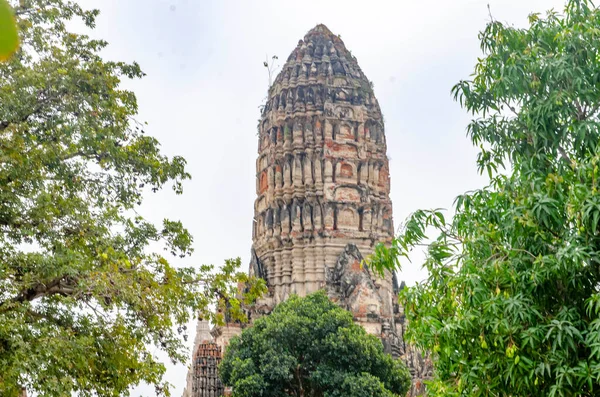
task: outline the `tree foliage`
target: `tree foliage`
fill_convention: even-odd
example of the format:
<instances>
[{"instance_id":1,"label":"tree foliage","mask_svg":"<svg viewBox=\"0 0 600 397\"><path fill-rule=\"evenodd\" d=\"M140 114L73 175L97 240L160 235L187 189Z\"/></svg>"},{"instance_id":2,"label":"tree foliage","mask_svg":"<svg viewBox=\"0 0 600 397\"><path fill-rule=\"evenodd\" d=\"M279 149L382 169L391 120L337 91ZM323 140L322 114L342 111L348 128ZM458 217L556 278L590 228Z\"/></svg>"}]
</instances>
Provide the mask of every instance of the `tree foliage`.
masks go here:
<instances>
[{"instance_id":1,"label":"tree foliage","mask_svg":"<svg viewBox=\"0 0 600 397\"><path fill-rule=\"evenodd\" d=\"M372 263L380 268L393 266L393 260L404 255L417 244L427 241L427 228L433 227L441 233L430 245L425 265L430 275L423 283L407 290L403 297L413 342L435 353L435 378L429 388L432 395L457 396L592 396L600 393L600 179L600 11L587 0L571 0L562 14L550 10L545 16L531 14L528 28L520 29L492 20L480 35L483 56L476 65L473 79L459 82L453 90L456 99L475 117L468 127L468 136L480 149L477 166L491 178L488 187L458 196L453 219L447 223L440 211L416 211L408 221L404 232L394 241L392 250L384 250Z\"/></svg>"},{"instance_id":2,"label":"tree foliage","mask_svg":"<svg viewBox=\"0 0 600 397\"><path fill-rule=\"evenodd\" d=\"M351 313L339 307L330 301L325 293L321 291L303 298L293 296L283 303L279 304L270 315L256 320L252 327L245 329L240 336L232 339L220 368L220 374L225 384L233 386L233 397L276 396L327 396L332 397L393 396L404 395L409 388L410 380L406 367L399 361L384 353L382 343L376 336L370 335L360 326L354 323Z\"/></svg>"},{"instance_id":3,"label":"tree foliage","mask_svg":"<svg viewBox=\"0 0 600 397\"><path fill-rule=\"evenodd\" d=\"M82 9L76 2L64 0L12 0L23 44L16 54L0 66L0 396L15 396L23 386L44 396L63 396L77 393L81 396L127 396L129 387L143 381L155 385L158 394L170 394L162 378L165 368L152 352L158 347L174 361L186 360L182 342L187 321L199 310L207 317L210 304L227 305L235 318L244 319L237 295L237 282L249 282L247 300L264 291L264 284L238 272L239 260L228 261L222 271L216 274L210 265L196 270L171 266L166 256L186 257L192 253L192 237L179 221L166 220L159 226L148 222L136 211L144 195L170 184L176 194L182 193L182 182L189 178L183 158L162 156L158 141L144 133L144 125L136 121L137 105L134 93L120 88L121 79L136 79L144 76L138 64L105 61L98 54L108 43L66 30L66 23L75 17L92 29L99 11Z\"/></svg>"}]
</instances>

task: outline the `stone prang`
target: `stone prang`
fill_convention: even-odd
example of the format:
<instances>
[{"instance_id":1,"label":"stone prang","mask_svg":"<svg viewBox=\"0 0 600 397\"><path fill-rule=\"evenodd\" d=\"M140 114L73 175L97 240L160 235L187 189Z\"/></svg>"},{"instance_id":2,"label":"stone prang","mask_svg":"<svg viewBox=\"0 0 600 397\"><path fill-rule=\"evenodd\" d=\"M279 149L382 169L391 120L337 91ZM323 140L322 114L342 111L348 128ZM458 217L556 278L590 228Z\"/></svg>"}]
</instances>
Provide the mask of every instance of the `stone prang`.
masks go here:
<instances>
[{"instance_id":1,"label":"stone prang","mask_svg":"<svg viewBox=\"0 0 600 397\"><path fill-rule=\"evenodd\" d=\"M382 114L370 83L343 42L323 25L318 25L306 35L289 57L270 89L259 127L259 143L257 165L257 195L253 228L253 248L261 264L250 269L260 269L270 288L272 304L277 304L292 294L304 295L326 287L328 273L348 244L354 244L361 253L370 253L376 243L390 241L393 236L392 205L389 198L390 180ZM376 281L381 293L381 315L392 316L392 279Z\"/></svg>"},{"instance_id":2,"label":"stone prang","mask_svg":"<svg viewBox=\"0 0 600 397\"><path fill-rule=\"evenodd\" d=\"M251 318L269 314L275 306L293 294L302 296L324 288L332 300L353 313L355 321L371 333L380 336L388 353L405 361L413 377L412 396L423 392L422 380L430 375L430 361L404 342L405 321L402 308L398 304L398 280L390 271L383 278L372 274L363 263L364 256L371 254L378 243L391 243L394 233L388 160L383 117L371 84L342 40L323 25L317 25L297 44L270 88L258 127L258 158L256 164L256 195L252 235L253 239L250 274L265 279L269 295L259 301L250 314ZM211 332L217 344L226 347L230 338L242 329L233 325L216 328Z\"/></svg>"}]
</instances>

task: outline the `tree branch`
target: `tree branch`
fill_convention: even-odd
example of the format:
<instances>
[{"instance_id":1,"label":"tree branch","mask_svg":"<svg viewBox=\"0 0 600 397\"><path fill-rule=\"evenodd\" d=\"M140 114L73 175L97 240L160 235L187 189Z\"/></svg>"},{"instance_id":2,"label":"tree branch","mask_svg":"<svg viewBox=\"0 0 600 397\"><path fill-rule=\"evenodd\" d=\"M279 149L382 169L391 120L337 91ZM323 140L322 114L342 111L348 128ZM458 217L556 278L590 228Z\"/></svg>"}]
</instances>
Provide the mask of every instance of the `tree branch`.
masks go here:
<instances>
[{"instance_id":1,"label":"tree branch","mask_svg":"<svg viewBox=\"0 0 600 397\"><path fill-rule=\"evenodd\" d=\"M571 166L573 166L573 162L567 154L563 147L560 145L558 145L558 149L560 154L562 158L568 162Z\"/></svg>"},{"instance_id":2,"label":"tree branch","mask_svg":"<svg viewBox=\"0 0 600 397\"><path fill-rule=\"evenodd\" d=\"M12 304L16 304L28 302L31 302L41 297L56 295L68 296L73 295L76 290L74 280L62 277L57 279L56 279L47 284L39 283L32 287L22 292L13 298L0 303L0 313L7 311L7 307Z\"/></svg>"}]
</instances>

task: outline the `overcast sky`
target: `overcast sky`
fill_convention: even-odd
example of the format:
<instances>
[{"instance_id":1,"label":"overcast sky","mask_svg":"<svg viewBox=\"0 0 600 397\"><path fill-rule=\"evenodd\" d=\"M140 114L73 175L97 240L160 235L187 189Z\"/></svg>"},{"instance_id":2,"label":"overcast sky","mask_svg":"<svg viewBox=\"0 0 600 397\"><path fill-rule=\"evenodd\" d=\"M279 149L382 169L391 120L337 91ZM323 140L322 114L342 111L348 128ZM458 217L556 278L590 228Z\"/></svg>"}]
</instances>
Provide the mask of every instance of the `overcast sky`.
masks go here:
<instances>
[{"instance_id":1,"label":"overcast sky","mask_svg":"<svg viewBox=\"0 0 600 397\"><path fill-rule=\"evenodd\" d=\"M318 23L324 23L345 42L374 86L385 118L395 225L417 208L450 208L455 195L485 185L485 179L476 174L475 152L464 133L470 117L451 99L450 88L461 79L468 78L480 53L477 35L489 19L488 2L494 19L525 27L529 12L563 7L563 0L392 0L388 1L314 0L293 1L285 0L81 0L82 5L102 10L93 36L106 39L111 45L105 52L107 59L139 62L148 77L126 85L137 93L140 107L140 119L149 122L147 132L159 139L166 154L185 156L192 178L181 197L168 190L148 197L143 208L145 215L159 222L165 217L182 220L195 237L195 252L187 265L220 264L226 258L240 256L246 265L249 260L255 186L255 161L257 153L257 124L259 108L267 94L268 74L262 64L266 56L278 55L282 64L304 34ZM175 385L174 396L180 396L185 384L186 367L170 365L167 379ZM410 285L424 277L417 260L405 265L400 277ZM139 386L132 395L152 396L154 388Z\"/></svg>"}]
</instances>

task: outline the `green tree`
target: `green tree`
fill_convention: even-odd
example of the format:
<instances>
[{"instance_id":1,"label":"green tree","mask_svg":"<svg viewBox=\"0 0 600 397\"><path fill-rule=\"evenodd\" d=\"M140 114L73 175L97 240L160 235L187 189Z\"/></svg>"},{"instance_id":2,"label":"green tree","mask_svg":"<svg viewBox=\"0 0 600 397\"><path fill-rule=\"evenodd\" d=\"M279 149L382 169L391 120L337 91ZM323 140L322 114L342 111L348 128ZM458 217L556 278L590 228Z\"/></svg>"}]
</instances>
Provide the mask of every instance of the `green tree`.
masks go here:
<instances>
[{"instance_id":1,"label":"green tree","mask_svg":"<svg viewBox=\"0 0 600 397\"><path fill-rule=\"evenodd\" d=\"M233 397L276 396L351 397L396 396L406 394L411 382L407 369L401 362L384 353L382 343L376 336L370 335L360 326L354 323L351 313L332 303L323 291L302 298L293 296L277 306L271 315L257 319L252 327L245 329L240 336L232 339L220 367L220 374L225 384L233 386Z\"/></svg>"},{"instance_id":2,"label":"green tree","mask_svg":"<svg viewBox=\"0 0 600 397\"><path fill-rule=\"evenodd\" d=\"M468 127L468 136L480 149L477 166L491 178L488 187L459 196L455 203L455 216L448 224L440 211L416 211L408 221L404 232L395 240L391 249L380 248L372 263L376 268L393 267L395 260L426 239L426 228L433 227L441 233L429 246L425 266L430 274L423 283L407 290L403 298L410 325L410 336L420 347L435 352L435 378L430 387L431 395L456 396L592 396L600 393L600 185L600 11L587 0L571 0L562 14L550 10L544 17L537 14L530 15L528 28L520 29L492 20L480 35L483 56L477 63L472 80L459 82L453 89L454 96L475 117Z\"/></svg>"},{"instance_id":3,"label":"green tree","mask_svg":"<svg viewBox=\"0 0 600 397\"><path fill-rule=\"evenodd\" d=\"M143 381L155 385L158 394L170 394L162 376L166 368L152 353L158 347L177 363L187 359L182 339L186 335L185 324L199 311L206 317L209 305L228 306L235 319L245 318L238 299L236 282L248 282L248 301L264 290L264 284L238 272L239 260L230 260L218 274L209 265L197 270L173 267L163 254L187 257L192 251L192 238L180 222L167 220L157 227L136 213L144 195L171 183L176 194L182 193L182 182L188 178L183 157L168 158L160 153L158 141L144 133L143 126L134 119L138 109L134 93L120 88L120 81L144 76L137 63L106 62L98 54L108 43L65 30L67 21L79 17L88 27L93 29L98 10L84 11L76 2L64 0L12 0L23 45L8 61L0 64L0 396L17 396L22 386L40 395L127 396L129 387Z\"/></svg>"}]
</instances>

